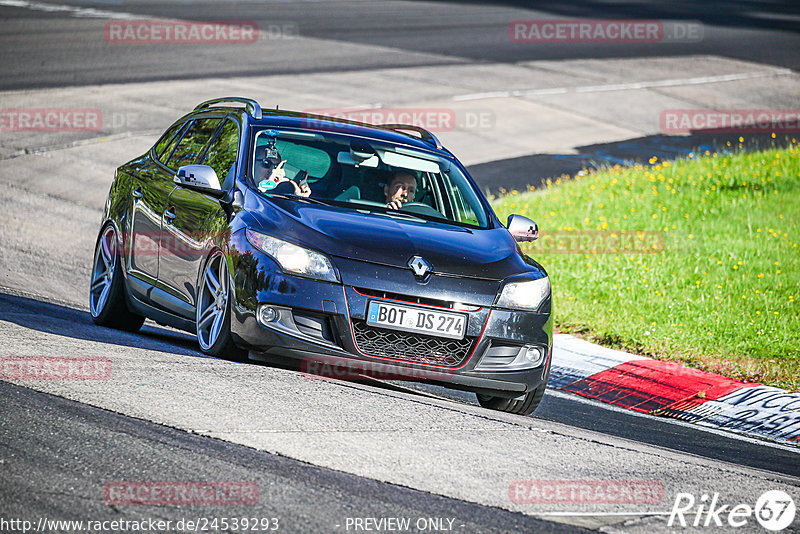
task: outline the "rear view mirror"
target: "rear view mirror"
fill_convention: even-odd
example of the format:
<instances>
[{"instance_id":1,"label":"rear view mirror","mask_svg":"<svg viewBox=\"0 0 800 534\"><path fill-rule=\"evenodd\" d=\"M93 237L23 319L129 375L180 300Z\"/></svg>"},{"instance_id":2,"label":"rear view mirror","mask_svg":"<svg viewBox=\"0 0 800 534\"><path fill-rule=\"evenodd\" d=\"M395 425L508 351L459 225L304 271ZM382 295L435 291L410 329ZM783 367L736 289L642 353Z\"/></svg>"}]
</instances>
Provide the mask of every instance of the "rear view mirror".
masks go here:
<instances>
[{"instance_id":1,"label":"rear view mirror","mask_svg":"<svg viewBox=\"0 0 800 534\"><path fill-rule=\"evenodd\" d=\"M205 165L187 165L179 168L177 174L173 180L176 184L208 194L219 198L225 194L221 189L220 183L216 173L212 167Z\"/></svg>"},{"instance_id":2,"label":"rear view mirror","mask_svg":"<svg viewBox=\"0 0 800 534\"><path fill-rule=\"evenodd\" d=\"M337 161L338 163L356 167L378 168L379 160L377 155L373 155L366 159L358 159L350 152L343 152L338 152Z\"/></svg>"},{"instance_id":3,"label":"rear view mirror","mask_svg":"<svg viewBox=\"0 0 800 534\"><path fill-rule=\"evenodd\" d=\"M507 221L507 228L516 241L521 242L531 242L537 240L539 235L538 225L533 221L521 215L511 214Z\"/></svg>"}]
</instances>

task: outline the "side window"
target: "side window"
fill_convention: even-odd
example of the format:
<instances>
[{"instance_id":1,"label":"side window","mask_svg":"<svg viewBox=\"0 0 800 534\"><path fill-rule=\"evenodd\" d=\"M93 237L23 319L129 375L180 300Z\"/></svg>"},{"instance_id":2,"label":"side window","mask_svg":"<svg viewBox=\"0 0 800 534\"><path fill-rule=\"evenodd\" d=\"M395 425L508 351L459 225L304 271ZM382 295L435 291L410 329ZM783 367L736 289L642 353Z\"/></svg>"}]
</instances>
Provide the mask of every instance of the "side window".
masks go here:
<instances>
[{"instance_id":1,"label":"side window","mask_svg":"<svg viewBox=\"0 0 800 534\"><path fill-rule=\"evenodd\" d=\"M200 163L211 166L215 170L224 190L230 185L230 180L226 179L235 164L238 150L239 136L239 132L236 122L228 119L223 125L216 137L212 142Z\"/></svg>"},{"instance_id":2,"label":"side window","mask_svg":"<svg viewBox=\"0 0 800 534\"><path fill-rule=\"evenodd\" d=\"M188 129L169 158L167 165L173 169L177 169L181 166L195 163L195 162L215 132L222 119L213 118L195 120Z\"/></svg>"},{"instance_id":3,"label":"side window","mask_svg":"<svg viewBox=\"0 0 800 534\"><path fill-rule=\"evenodd\" d=\"M159 140L154 147L156 156L159 161L165 161L169 156L172 150L180 138L180 134L186 123L184 122L180 122L169 128Z\"/></svg>"}]
</instances>

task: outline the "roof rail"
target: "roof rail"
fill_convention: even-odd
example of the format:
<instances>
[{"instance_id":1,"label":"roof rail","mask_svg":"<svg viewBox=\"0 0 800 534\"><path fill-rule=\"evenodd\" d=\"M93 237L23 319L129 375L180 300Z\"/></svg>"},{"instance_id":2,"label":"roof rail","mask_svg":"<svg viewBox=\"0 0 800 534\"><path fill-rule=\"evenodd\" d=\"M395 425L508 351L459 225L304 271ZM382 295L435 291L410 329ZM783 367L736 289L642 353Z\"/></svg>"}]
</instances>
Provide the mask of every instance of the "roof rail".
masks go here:
<instances>
[{"instance_id":1,"label":"roof rail","mask_svg":"<svg viewBox=\"0 0 800 534\"><path fill-rule=\"evenodd\" d=\"M378 127L399 132L410 131L420 134L420 138L425 141L439 149L443 149L443 146L437 137L427 130L418 126L402 124L380 124Z\"/></svg>"},{"instance_id":2,"label":"roof rail","mask_svg":"<svg viewBox=\"0 0 800 534\"><path fill-rule=\"evenodd\" d=\"M254 119L259 120L262 118L262 109L258 102L252 99L237 97L224 97L210 100L201 103L194 108L196 110L211 107L218 103L231 102L245 104L246 111L252 115Z\"/></svg>"}]
</instances>

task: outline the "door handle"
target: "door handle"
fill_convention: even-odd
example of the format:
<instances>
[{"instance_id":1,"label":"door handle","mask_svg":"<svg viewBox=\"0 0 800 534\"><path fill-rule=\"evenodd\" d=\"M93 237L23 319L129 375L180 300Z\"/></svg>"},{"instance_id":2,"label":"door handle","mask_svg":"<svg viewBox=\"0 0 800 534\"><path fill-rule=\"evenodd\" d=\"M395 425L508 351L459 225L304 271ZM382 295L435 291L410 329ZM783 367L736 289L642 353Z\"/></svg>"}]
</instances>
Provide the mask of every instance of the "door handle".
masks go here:
<instances>
[{"instance_id":1,"label":"door handle","mask_svg":"<svg viewBox=\"0 0 800 534\"><path fill-rule=\"evenodd\" d=\"M139 188L137 188L132 191L132 195L135 200L141 199L143 196L142 192L141 191Z\"/></svg>"},{"instance_id":2,"label":"door handle","mask_svg":"<svg viewBox=\"0 0 800 534\"><path fill-rule=\"evenodd\" d=\"M175 219L176 217L175 213L172 210L172 208L170 208L165 211L163 215L165 220L167 224L171 224Z\"/></svg>"}]
</instances>

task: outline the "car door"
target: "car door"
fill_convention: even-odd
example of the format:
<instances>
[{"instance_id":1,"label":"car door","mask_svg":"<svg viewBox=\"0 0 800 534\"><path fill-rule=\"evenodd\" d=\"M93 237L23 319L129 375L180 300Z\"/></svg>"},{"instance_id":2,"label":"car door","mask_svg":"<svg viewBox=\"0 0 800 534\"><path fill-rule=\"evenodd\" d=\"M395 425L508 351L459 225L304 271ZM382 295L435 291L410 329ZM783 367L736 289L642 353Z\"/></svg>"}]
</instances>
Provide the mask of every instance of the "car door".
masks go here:
<instances>
[{"instance_id":1,"label":"car door","mask_svg":"<svg viewBox=\"0 0 800 534\"><path fill-rule=\"evenodd\" d=\"M164 215L164 224L160 252L160 270L159 281L165 289L192 307L181 310L183 314L192 313L196 300L196 288L198 273L216 238L227 229L228 218L218 198L183 186L177 186L169 197ZM239 146L240 130L237 122L228 118L220 125L209 144L192 163L209 165L214 169L223 188L228 189L233 183Z\"/></svg>"},{"instance_id":2,"label":"car door","mask_svg":"<svg viewBox=\"0 0 800 534\"><path fill-rule=\"evenodd\" d=\"M128 248L128 264L130 273L145 282L145 287L133 283L132 288L138 298L146 301L149 297L146 288L156 284L159 270L159 247L161 231L162 216L169 195L175 187L171 176L159 162L168 160L175 147L192 121L183 120L172 125L152 148L149 155L141 160L142 164L131 171L132 190L132 201L130 230L132 242Z\"/></svg>"}]
</instances>

